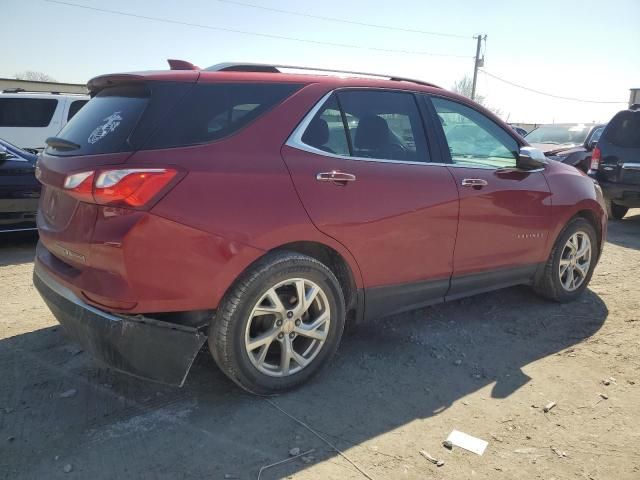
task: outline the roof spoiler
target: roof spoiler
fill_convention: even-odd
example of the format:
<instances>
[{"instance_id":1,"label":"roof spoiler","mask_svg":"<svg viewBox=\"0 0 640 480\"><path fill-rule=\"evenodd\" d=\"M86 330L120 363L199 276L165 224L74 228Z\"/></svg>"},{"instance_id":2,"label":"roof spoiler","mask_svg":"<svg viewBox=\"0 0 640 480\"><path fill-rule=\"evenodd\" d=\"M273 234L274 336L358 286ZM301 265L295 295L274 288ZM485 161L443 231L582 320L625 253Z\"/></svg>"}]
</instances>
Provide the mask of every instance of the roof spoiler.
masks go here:
<instances>
[{"instance_id":1,"label":"roof spoiler","mask_svg":"<svg viewBox=\"0 0 640 480\"><path fill-rule=\"evenodd\" d=\"M166 59L170 67L170 70L200 70L200 68L189 62L184 60L174 59Z\"/></svg>"}]
</instances>

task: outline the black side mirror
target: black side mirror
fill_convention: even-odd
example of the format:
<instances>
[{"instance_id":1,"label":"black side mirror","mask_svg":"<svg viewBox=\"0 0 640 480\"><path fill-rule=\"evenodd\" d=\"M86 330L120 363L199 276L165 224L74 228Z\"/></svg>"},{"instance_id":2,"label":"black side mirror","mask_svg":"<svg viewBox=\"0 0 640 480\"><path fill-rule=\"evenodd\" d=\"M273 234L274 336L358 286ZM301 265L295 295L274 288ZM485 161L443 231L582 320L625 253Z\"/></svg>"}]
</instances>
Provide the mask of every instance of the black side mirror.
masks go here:
<instances>
[{"instance_id":1,"label":"black side mirror","mask_svg":"<svg viewBox=\"0 0 640 480\"><path fill-rule=\"evenodd\" d=\"M543 152L536 148L532 147L521 147L516 164L516 167L522 170L535 170L544 168L548 162Z\"/></svg>"},{"instance_id":2,"label":"black side mirror","mask_svg":"<svg viewBox=\"0 0 640 480\"><path fill-rule=\"evenodd\" d=\"M0 162L4 162L8 157L7 148L2 145L0 145Z\"/></svg>"}]
</instances>

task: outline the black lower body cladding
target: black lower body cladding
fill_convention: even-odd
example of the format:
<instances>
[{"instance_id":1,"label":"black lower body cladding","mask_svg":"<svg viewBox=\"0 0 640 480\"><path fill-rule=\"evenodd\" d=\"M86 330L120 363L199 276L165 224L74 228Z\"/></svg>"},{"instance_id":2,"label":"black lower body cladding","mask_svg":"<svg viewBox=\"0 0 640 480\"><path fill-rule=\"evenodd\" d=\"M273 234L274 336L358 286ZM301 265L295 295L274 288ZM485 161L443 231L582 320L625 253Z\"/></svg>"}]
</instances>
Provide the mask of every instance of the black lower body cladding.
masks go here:
<instances>
[{"instance_id":1,"label":"black lower body cladding","mask_svg":"<svg viewBox=\"0 0 640 480\"><path fill-rule=\"evenodd\" d=\"M35 286L54 315L69 335L81 345L84 350L113 369L138 377L176 386L182 386L197 354L206 340L206 334L196 328L160 321L142 316L136 317L122 316L105 312L86 304L70 290L61 284L36 261L33 279Z\"/></svg>"}]
</instances>

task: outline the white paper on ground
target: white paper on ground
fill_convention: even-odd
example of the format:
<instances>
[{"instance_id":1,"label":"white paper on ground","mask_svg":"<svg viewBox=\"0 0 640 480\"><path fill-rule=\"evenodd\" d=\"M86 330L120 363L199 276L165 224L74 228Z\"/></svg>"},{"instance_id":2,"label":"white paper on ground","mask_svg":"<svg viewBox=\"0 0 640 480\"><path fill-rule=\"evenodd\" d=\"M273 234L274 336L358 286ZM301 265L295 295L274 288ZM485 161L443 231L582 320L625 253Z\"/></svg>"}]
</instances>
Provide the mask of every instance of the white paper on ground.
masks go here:
<instances>
[{"instance_id":1,"label":"white paper on ground","mask_svg":"<svg viewBox=\"0 0 640 480\"><path fill-rule=\"evenodd\" d=\"M480 439L459 431L453 430L450 434L447 439L454 445L482 456L485 450L488 445L487 441Z\"/></svg>"}]
</instances>

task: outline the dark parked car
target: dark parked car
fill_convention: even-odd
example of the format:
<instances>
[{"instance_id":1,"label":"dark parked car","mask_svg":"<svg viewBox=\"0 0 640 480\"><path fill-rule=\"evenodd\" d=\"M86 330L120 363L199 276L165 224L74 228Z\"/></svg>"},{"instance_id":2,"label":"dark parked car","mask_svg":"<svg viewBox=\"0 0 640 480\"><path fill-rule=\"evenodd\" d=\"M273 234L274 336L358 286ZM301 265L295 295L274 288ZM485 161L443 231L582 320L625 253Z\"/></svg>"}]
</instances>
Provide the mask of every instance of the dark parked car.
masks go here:
<instances>
[{"instance_id":1,"label":"dark parked car","mask_svg":"<svg viewBox=\"0 0 640 480\"><path fill-rule=\"evenodd\" d=\"M553 124L551 125L543 125L529 132L525 137L529 144L542 150L548 158L571 165L586 173L589 169L593 149L604 129L605 124Z\"/></svg>"},{"instance_id":2,"label":"dark parked car","mask_svg":"<svg viewBox=\"0 0 640 480\"><path fill-rule=\"evenodd\" d=\"M633 106L616 114L606 127L592 155L590 175L597 179L603 189L609 216L616 219L622 219L630 208L640 207L640 105Z\"/></svg>"},{"instance_id":3,"label":"dark parked car","mask_svg":"<svg viewBox=\"0 0 640 480\"><path fill-rule=\"evenodd\" d=\"M325 366L337 349L347 320L356 322L517 284L528 284L545 297L562 302L575 299L586 289L604 244L606 220L602 195L595 181L566 165L549 161L492 113L466 98L427 83L405 79L286 73L273 66L228 64L200 70L185 62L173 63L179 70L98 76L87 84L94 98L49 143L38 164L43 190L38 217L39 236L33 281L55 316L86 350L116 369L160 381L182 385L193 359L207 339L214 360L233 381L253 393L274 393L300 385Z\"/></svg>"},{"instance_id":4,"label":"dark parked car","mask_svg":"<svg viewBox=\"0 0 640 480\"><path fill-rule=\"evenodd\" d=\"M36 214L41 187L35 176L35 166L37 158L36 150L22 149L10 143L0 139L0 234L10 232L36 230Z\"/></svg>"}]
</instances>

